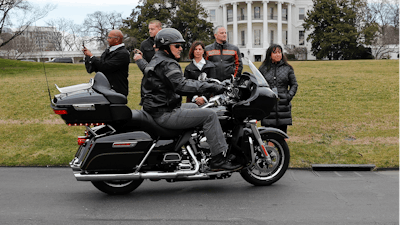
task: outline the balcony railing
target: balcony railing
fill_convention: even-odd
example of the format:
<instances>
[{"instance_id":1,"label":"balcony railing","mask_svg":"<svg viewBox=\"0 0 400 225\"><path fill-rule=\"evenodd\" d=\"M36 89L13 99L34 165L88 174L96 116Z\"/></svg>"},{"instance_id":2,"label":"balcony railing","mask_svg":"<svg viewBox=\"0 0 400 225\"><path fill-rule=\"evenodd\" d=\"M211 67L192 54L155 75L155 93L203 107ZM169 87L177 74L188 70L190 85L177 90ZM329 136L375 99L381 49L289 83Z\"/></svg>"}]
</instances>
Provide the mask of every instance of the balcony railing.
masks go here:
<instances>
[{"instance_id":1,"label":"balcony railing","mask_svg":"<svg viewBox=\"0 0 400 225\"><path fill-rule=\"evenodd\" d=\"M247 20L247 16L241 15L242 16L238 16L238 21L242 21Z\"/></svg>"},{"instance_id":2,"label":"balcony railing","mask_svg":"<svg viewBox=\"0 0 400 225\"><path fill-rule=\"evenodd\" d=\"M247 16L242 15L237 17L237 21L247 21ZM267 16L267 20L277 20L279 16L269 15ZM252 16L252 20L263 20L263 16L261 15L257 16ZM288 16L282 16L282 21L288 21ZM227 22L233 22L233 17L228 17L227 20Z\"/></svg>"},{"instance_id":3,"label":"balcony railing","mask_svg":"<svg viewBox=\"0 0 400 225\"><path fill-rule=\"evenodd\" d=\"M266 17L268 18L266 19L271 20L277 20L278 18L278 16L270 15Z\"/></svg>"}]
</instances>

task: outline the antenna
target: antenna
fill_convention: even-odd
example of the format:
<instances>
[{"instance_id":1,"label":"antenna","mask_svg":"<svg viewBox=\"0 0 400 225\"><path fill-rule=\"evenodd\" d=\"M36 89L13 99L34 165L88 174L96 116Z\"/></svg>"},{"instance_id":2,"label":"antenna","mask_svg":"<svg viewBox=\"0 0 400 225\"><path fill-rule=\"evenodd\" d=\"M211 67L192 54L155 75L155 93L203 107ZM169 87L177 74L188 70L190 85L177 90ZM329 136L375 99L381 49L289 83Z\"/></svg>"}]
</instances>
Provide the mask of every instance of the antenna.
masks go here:
<instances>
[{"instance_id":1,"label":"antenna","mask_svg":"<svg viewBox=\"0 0 400 225\"><path fill-rule=\"evenodd\" d=\"M49 100L51 104L52 103L51 98L51 94L48 81L47 75L45 67L45 63L43 60L42 64L43 62L43 67L45 75L47 87L49 96ZM41 52L41 57L45 56L43 54L43 42L41 41L39 41L39 44ZM35 24L35 26L37 29L36 25L36 21ZM43 35L43 33L40 34ZM43 40L42 38L41 40Z\"/></svg>"},{"instance_id":2,"label":"antenna","mask_svg":"<svg viewBox=\"0 0 400 225\"><path fill-rule=\"evenodd\" d=\"M43 60L43 66L46 80L47 86L49 96L50 104L52 102L51 99L51 93L49 87L47 76L46 70L45 67L45 63Z\"/></svg>"}]
</instances>

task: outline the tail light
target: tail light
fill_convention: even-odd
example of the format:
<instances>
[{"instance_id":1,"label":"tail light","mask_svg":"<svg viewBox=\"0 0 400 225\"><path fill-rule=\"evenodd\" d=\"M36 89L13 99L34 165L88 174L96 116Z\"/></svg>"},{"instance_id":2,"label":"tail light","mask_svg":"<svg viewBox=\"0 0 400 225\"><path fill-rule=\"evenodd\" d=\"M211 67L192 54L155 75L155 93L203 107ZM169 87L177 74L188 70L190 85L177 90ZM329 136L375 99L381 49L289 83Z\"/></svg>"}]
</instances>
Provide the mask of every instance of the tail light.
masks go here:
<instances>
[{"instance_id":1,"label":"tail light","mask_svg":"<svg viewBox=\"0 0 400 225\"><path fill-rule=\"evenodd\" d=\"M105 125L105 123L68 123L68 126L94 126Z\"/></svg>"},{"instance_id":2,"label":"tail light","mask_svg":"<svg viewBox=\"0 0 400 225\"><path fill-rule=\"evenodd\" d=\"M55 114L60 115L64 115L68 114L67 111L68 110L58 110L54 109Z\"/></svg>"},{"instance_id":3,"label":"tail light","mask_svg":"<svg viewBox=\"0 0 400 225\"><path fill-rule=\"evenodd\" d=\"M77 139L78 145L82 145L86 143L87 137L88 136L78 136L78 141Z\"/></svg>"}]
</instances>

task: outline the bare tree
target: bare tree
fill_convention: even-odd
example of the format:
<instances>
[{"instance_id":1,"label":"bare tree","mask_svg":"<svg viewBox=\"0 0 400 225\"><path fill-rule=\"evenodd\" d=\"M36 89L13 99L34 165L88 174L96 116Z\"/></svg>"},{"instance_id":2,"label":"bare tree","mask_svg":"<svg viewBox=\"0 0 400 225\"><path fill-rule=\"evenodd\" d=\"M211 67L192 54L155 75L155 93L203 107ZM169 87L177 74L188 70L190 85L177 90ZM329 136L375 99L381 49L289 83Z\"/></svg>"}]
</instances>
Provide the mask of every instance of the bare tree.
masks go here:
<instances>
[{"instance_id":1,"label":"bare tree","mask_svg":"<svg viewBox=\"0 0 400 225\"><path fill-rule=\"evenodd\" d=\"M6 45L1 48L4 53L3 54L6 58L11 59L16 59L20 58L29 57L29 53L31 53L35 51L36 47L35 42L33 39L22 36L18 36L13 39ZM9 33L2 33L0 36L1 39L9 40L13 34Z\"/></svg>"},{"instance_id":2,"label":"bare tree","mask_svg":"<svg viewBox=\"0 0 400 225\"><path fill-rule=\"evenodd\" d=\"M121 13L114 12L108 13L103 12L97 11L92 14L88 14L84 21L84 25L83 29L87 36L92 36L92 40L102 45L101 47L104 48L107 46L107 36L109 32L114 29L119 29L122 25L122 18Z\"/></svg>"},{"instance_id":3,"label":"bare tree","mask_svg":"<svg viewBox=\"0 0 400 225\"><path fill-rule=\"evenodd\" d=\"M391 10L393 12L393 16L392 19L394 27L398 30L399 30L399 3L398 1L394 1L394 4L390 4Z\"/></svg>"},{"instance_id":4,"label":"bare tree","mask_svg":"<svg viewBox=\"0 0 400 225\"><path fill-rule=\"evenodd\" d=\"M82 26L75 24L74 24L73 20L71 20L63 18L58 18L60 19L55 19L47 21L46 22L47 26L54 27L59 34L61 38L54 41L58 41L61 43L55 43L61 48L57 50L59 51L74 51L79 50L82 48L82 44L84 40L82 37L83 32L82 31Z\"/></svg>"},{"instance_id":5,"label":"bare tree","mask_svg":"<svg viewBox=\"0 0 400 225\"><path fill-rule=\"evenodd\" d=\"M368 4L367 10L365 14L368 20L378 25L378 30L375 34L374 40L372 41L371 46L373 54L376 59L386 58L392 52L398 51L399 37L399 4L398 0L374 0Z\"/></svg>"},{"instance_id":6,"label":"bare tree","mask_svg":"<svg viewBox=\"0 0 400 225\"><path fill-rule=\"evenodd\" d=\"M9 37L9 39L3 40L0 44L0 48L7 44L15 38L19 36L30 26L37 21L45 17L48 13L56 8L56 5L51 4L47 4L42 8L34 5L25 0L0 0L0 35L5 27L17 27L17 30L13 32L12 36Z\"/></svg>"},{"instance_id":7,"label":"bare tree","mask_svg":"<svg viewBox=\"0 0 400 225\"><path fill-rule=\"evenodd\" d=\"M285 48L289 54L293 54L297 60L306 60L307 58L307 48L305 47L296 47L295 46L291 47Z\"/></svg>"}]
</instances>

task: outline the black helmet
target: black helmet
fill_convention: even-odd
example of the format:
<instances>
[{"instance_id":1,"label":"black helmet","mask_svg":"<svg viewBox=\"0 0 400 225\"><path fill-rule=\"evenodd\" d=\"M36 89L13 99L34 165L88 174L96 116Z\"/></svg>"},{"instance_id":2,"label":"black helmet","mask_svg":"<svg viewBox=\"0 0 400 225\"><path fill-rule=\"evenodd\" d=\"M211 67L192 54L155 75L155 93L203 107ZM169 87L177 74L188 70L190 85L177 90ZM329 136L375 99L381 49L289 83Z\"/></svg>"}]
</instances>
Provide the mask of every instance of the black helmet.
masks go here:
<instances>
[{"instance_id":1,"label":"black helmet","mask_svg":"<svg viewBox=\"0 0 400 225\"><path fill-rule=\"evenodd\" d=\"M184 43L186 42L183 38L181 33L177 30L174 28L165 28L161 30L160 30L155 37L155 42L156 48L160 48L163 46L167 46L173 43Z\"/></svg>"}]
</instances>

